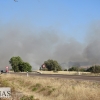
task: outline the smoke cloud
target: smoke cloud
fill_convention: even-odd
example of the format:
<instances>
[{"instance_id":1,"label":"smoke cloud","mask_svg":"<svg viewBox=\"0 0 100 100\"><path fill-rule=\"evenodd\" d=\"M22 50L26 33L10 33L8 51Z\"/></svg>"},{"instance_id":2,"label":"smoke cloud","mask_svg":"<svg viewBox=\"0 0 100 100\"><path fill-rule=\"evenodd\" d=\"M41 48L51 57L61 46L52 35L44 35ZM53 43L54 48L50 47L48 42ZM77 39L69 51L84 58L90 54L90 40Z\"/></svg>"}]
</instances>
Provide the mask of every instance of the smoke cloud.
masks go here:
<instances>
[{"instance_id":1,"label":"smoke cloud","mask_svg":"<svg viewBox=\"0 0 100 100\"><path fill-rule=\"evenodd\" d=\"M88 33L87 40L86 38L87 45L84 51L84 54L83 54L87 60L87 62L89 62L91 64L100 64L100 38L99 40L100 34L100 21L96 22L94 22L90 27Z\"/></svg>"},{"instance_id":2,"label":"smoke cloud","mask_svg":"<svg viewBox=\"0 0 100 100\"><path fill-rule=\"evenodd\" d=\"M0 35L1 33L0 40L0 69L4 69L6 66L10 66L9 63L10 58L14 56L20 56L23 60L24 61L28 62L32 65L33 69L39 69L39 68L43 63L45 61L49 59L53 59L58 61L64 68L77 64L81 66L86 66L94 64L100 64L100 38L99 40L100 34L100 24L98 23L94 23L93 26L90 27L87 33L86 39L85 43L81 43L76 40L73 38L67 39L69 38L64 38L67 36L61 35L60 36L60 31L55 28L46 28L48 29L41 28L39 29L35 27L31 28L31 26L27 25L20 24L16 23L11 23L7 25L3 25L5 24L0 25Z\"/></svg>"}]
</instances>

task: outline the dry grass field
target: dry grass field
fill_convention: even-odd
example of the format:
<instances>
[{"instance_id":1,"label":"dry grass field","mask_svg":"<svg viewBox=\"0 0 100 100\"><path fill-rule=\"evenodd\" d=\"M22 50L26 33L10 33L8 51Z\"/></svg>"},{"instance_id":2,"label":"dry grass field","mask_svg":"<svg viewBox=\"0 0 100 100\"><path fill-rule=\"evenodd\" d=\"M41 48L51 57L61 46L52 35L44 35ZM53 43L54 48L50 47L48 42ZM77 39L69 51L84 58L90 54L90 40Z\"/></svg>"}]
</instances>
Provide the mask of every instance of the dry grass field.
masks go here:
<instances>
[{"instance_id":1,"label":"dry grass field","mask_svg":"<svg viewBox=\"0 0 100 100\"><path fill-rule=\"evenodd\" d=\"M100 73L94 73L96 74L89 72L83 72L71 71L60 71L56 72L50 71L37 71L35 72L39 72L43 74L59 74L72 75L80 75L93 76L100 76Z\"/></svg>"},{"instance_id":2,"label":"dry grass field","mask_svg":"<svg viewBox=\"0 0 100 100\"><path fill-rule=\"evenodd\" d=\"M56 72L50 71L36 71L41 73L44 74L61 74L74 75L78 75L80 73L76 71L60 71ZM81 75L84 75L82 74L86 75L90 75L92 73L88 72L80 72Z\"/></svg>"},{"instance_id":3,"label":"dry grass field","mask_svg":"<svg viewBox=\"0 0 100 100\"><path fill-rule=\"evenodd\" d=\"M0 84L3 86L7 86L11 87L12 91L13 94L16 91L21 93L19 97L19 95L16 95L13 100L96 100L100 100L100 83L98 82L81 81L74 80L70 79L71 80L56 78L48 78L44 77L46 78L35 76L36 77L32 77L28 76L30 77L16 75L10 74L1 74L0 79ZM31 98L20 98L22 99L18 98L22 96L23 95L25 95L26 96ZM35 98L33 99L32 99L32 95Z\"/></svg>"}]
</instances>

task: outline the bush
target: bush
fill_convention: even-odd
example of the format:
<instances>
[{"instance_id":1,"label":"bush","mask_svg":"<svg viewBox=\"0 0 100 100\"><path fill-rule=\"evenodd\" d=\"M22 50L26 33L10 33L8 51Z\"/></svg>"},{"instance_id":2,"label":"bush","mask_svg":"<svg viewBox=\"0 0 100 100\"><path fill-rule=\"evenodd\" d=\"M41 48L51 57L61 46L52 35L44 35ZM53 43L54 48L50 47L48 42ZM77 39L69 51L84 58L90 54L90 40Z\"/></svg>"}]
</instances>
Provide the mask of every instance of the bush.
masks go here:
<instances>
[{"instance_id":1,"label":"bush","mask_svg":"<svg viewBox=\"0 0 100 100\"><path fill-rule=\"evenodd\" d=\"M79 68L77 67L72 67L67 70L69 71L78 71Z\"/></svg>"},{"instance_id":2,"label":"bush","mask_svg":"<svg viewBox=\"0 0 100 100\"><path fill-rule=\"evenodd\" d=\"M24 96L19 100L35 100L33 96Z\"/></svg>"},{"instance_id":3,"label":"bush","mask_svg":"<svg viewBox=\"0 0 100 100\"><path fill-rule=\"evenodd\" d=\"M19 99L21 100L40 100L38 99L34 99L34 96L24 96Z\"/></svg>"},{"instance_id":4,"label":"bush","mask_svg":"<svg viewBox=\"0 0 100 100\"><path fill-rule=\"evenodd\" d=\"M64 69L64 71L67 71L67 69Z\"/></svg>"},{"instance_id":5,"label":"bush","mask_svg":"<svg viewBox=\"0 0 100 100\"><path fill-rule=\"evenodd\" d=\"M72 71L78 71L85 72L87 70L85 68L77 67L72 67L67 70Z\"/></svg>"}]
</instances>

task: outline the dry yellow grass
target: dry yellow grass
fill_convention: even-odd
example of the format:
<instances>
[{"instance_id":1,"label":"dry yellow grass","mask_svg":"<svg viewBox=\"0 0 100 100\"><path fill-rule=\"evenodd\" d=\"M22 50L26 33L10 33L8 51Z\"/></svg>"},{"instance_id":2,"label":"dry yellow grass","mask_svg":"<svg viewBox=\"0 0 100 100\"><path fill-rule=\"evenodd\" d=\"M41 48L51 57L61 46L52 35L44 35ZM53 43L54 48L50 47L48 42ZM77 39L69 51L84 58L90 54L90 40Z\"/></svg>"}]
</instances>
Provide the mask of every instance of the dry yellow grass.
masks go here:
<instances>
[{"instance_id":1,"label":"dry yellow grass","mask_svg":"<svg viewBox=\"0 0 100 100\"><path fill-rule=\"evenodd\" d=\"M80 75L93 76L100 76L100 73L95 73L87 72L83 72L71 71L60 71L56 72L50 71L37 71L35 72L39 72L43 74L59 74L72 75Z\"/></svg>"},{"instance_id":2,"label":"dry yellow grass","mask_svg":"<svg viewBox=\"0 0 100 100\"><path fill-rule=\"evenodd\" d=\"M79 73L76 71L60 71L56 72L50 71L36 71L41 73L44 74L61 74L74 75L78 75ZM80 74L91 75L90 74L92 73L88 72L80 72Z\"/></svg>"},{"instance_id":3,"label":"dry yellow grass","mask_svg":"<svg viewBox=\"0 0 100 100\"><path fill-rule=\"evenodd\" d=\"M71 78L71 80L56 78L49 78L37 77L39 76L35 77L31 77L21 76L11 74L11 75L9 74L7 75L1 75L1 79L4 80L5 80L10 84L8 85L15 88L15 90L16 90L23 93L25 95L34 95L34 97L39 99L40 100L100 100L100 83L96 82L82 81L72 80Z\"/></svg>"},{"instance_id":4,"label":"dry yellow grass","mask_svg":"<svg viewBox=\"0 0 100 100\"><path fill-rule=\"evenodd\" d=\"M80 75L93 76L100 76L100 73L94 73L96 74L89 72L83 72L71 71L60 71L56 72L52 71L43 71L37 70L39 71L33 71L33 73L37 73L38 72L42 74L59 74L72 75L79 75L80 72ZM8 71L11 73L13 71ZM27 73L25 72L20 72L23 73ZM31 71L31 73L32 73L32 72Z\"/></svg>"}]
</instances>

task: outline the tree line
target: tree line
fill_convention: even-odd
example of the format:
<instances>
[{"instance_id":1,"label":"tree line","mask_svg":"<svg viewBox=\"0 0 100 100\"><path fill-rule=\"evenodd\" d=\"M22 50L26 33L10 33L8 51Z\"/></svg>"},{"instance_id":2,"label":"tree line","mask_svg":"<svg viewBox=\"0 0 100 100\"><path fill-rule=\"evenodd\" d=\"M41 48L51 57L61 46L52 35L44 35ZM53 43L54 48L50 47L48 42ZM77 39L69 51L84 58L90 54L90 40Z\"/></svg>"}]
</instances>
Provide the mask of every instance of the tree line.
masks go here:
<instances>
[{"instance_id":1,"label":"tree line","mask_svg":"<svg viewBox=\"0 0 100 100\"><path fill-rule=\"evenodd\" d=\"M12 57L9 61L10 65L11 63L12 69L14 72L25 72L27 71L30 72L32 71L32 67L28 62L24 62L21 58L22 57L16 56L18 57ZM50 59L46 61L43 61L45 62L41 65L40 70L47 71L56 71L54 72L58 71L62 71L62 68L60 64L55 60ZM73 66L68 69L68 71L74 71L89 72L96 73L100 73L100 65L95 65L93 66L92 66L88 68L84 68L77 66ZM64 69L64 71L67 71L67 69Z\"/></svg>"},{"instance_id":2,"label":"tree line","mask_svg":"<svg viewBox=\"0 0 100 100\"><path fill-rule=\"evenodd\" d=\"M68 71L76 71L87 72L96 73L100 73L100 65L96 65L92 66L88 67L90 68L85 68L74 66L68 69Z\"/></svg>"}]
</instances>

